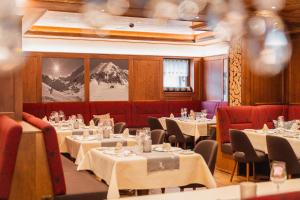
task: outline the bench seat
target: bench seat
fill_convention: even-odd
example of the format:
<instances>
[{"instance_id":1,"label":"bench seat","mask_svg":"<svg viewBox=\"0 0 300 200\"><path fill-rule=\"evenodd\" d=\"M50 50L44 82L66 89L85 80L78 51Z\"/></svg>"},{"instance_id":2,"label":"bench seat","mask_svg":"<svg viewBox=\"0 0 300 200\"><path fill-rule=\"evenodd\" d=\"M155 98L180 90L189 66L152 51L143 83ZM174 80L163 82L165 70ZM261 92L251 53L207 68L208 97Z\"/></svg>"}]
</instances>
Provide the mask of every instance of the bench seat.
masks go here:
<instances>
[{"instance_id":1,"label":"bench seat","mask_svg":"<svg viewBox=\"0 0 300 200\"><path fill-rule=\"evenodd\" d=\"M66 186L66 194L62 195L55 196L54 200L99 200L106 199L107 195L108 187L105 183L102 182L97 180L93 175L86 171L77 171L77 168L75 164L64 156L61 156L62 163L64 174Z\"/></svg>"}]
</instances>

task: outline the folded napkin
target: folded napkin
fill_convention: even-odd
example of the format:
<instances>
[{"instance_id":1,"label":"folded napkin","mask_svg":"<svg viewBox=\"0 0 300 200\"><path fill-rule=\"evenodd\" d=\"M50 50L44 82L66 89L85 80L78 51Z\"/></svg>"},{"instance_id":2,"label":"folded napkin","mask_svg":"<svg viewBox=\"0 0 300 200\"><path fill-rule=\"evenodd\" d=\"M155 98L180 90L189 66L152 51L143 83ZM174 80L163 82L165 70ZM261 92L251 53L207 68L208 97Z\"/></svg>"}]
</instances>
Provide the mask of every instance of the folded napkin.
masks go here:
<instances>
[{"instance_id":1,"label":"folded napkin","mask_svg":"<svg viewBox=\"0 0 300 200\"><path fill-rule=\"evenodd\" d=\"M170 115L170 118L175 118L174 114L172 112Z\"/></svg>"},{"instance_id":2,"label":"folded napkin","mask_svg":"<svg viewBox=\"0 0 300 200\"><path fill-rule=\"evenodd\" d=\"M268 124L264 124L263 128L261 129L264 131L265 131L269 130L268 126L266 125Z\"/></svg>"},{"instance_id":3,"label":"folded napkin","mask_svg":"<svg viewBox=\"0 0 300 200\"><path fill-rule=\"evenodd\" d=\"M299 124L295 122L296 123L293 123L290 129L293 130L298 130L299 128Z\"/></svg>"},{"instance_id":4,"label":"folded napkin","mask_svg":"<svg viewBox=\"0 0 300 200\"><path fill-rule=\"evenodd\" d=\"M91 121L90 119L89 125L92 127L96 126L95 125L93 118Z\"/></svg>"},{"instance_id":5,"label":"folded napkin","mask_svg":"<svg viewBox=\"0 0 300 200\"><path fill-rule=\"evenodd\" d=\"M129 129L127 127L123 132L124 137L125 136L128 136L129 134Z\"/></svg>"}]
</instances>

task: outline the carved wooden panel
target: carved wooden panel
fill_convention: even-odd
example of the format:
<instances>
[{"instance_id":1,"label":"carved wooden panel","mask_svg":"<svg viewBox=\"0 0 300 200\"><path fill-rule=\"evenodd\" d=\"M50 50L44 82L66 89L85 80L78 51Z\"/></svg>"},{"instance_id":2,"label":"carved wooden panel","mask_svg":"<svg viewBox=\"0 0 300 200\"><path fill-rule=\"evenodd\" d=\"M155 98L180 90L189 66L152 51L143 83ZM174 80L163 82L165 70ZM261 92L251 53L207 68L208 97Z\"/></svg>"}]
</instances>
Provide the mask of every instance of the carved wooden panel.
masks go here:
<instances>
[{"instance_id":1,"label":"carved wooden panel","mask_svg":"<svg viewBox=\"0 0 300 200\"><path fill-rule=\"evenodd\" d=\"M240 40L236 40L231 43L229 54L229 104L233 106L241 105L242 101L242 41Z\"/></svg>"}]
</instances>

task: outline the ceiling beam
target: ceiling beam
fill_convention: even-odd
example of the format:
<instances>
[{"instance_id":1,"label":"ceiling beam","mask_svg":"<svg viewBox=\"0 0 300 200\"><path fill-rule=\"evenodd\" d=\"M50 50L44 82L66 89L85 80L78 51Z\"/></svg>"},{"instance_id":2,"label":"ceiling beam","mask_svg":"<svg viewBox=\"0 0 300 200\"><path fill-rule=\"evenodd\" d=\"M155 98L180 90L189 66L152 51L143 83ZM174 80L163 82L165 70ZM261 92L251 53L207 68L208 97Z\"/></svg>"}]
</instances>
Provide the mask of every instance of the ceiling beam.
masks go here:
<instances>
[{"instance_id":1,"label":"ceiling beam","mask_svg":"<svg viewBox=\"0 0 300 200\"><path fill-rule=\"evenodd\" d=\"M60 27L38 26L32 26L26 33L26 35L54 36L75 37L99 38L112 39L117 39L140 40L162 41L177 42L194 43L195 39L194 35L190 34L178 34L164 33L142 32L129 31L111 30L96 30L92 29L70 28Z\"/></svg>"}]
</instances>

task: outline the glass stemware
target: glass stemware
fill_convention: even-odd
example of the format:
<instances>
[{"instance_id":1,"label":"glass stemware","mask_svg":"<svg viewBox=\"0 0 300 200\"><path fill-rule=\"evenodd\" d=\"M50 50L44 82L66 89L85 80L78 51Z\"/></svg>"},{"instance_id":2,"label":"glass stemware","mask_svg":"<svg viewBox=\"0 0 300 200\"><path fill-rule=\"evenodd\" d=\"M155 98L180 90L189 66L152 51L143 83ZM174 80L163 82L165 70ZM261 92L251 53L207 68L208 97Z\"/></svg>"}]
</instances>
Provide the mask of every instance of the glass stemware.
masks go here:
<instances>
[{"instance_id":1,"label":"glass stemware","mask_svg":"<svg viewBox=\"0 0 300 200\"><path fill-rule=\"evenodd\" d=\"M286 166L285 162L273 161L271 165L271 169L270 178L273 183L276 184L277 190L277 192L279 192L280 186L280 184L284 183L287 178Z\"/></svg>"}]
</instances>

